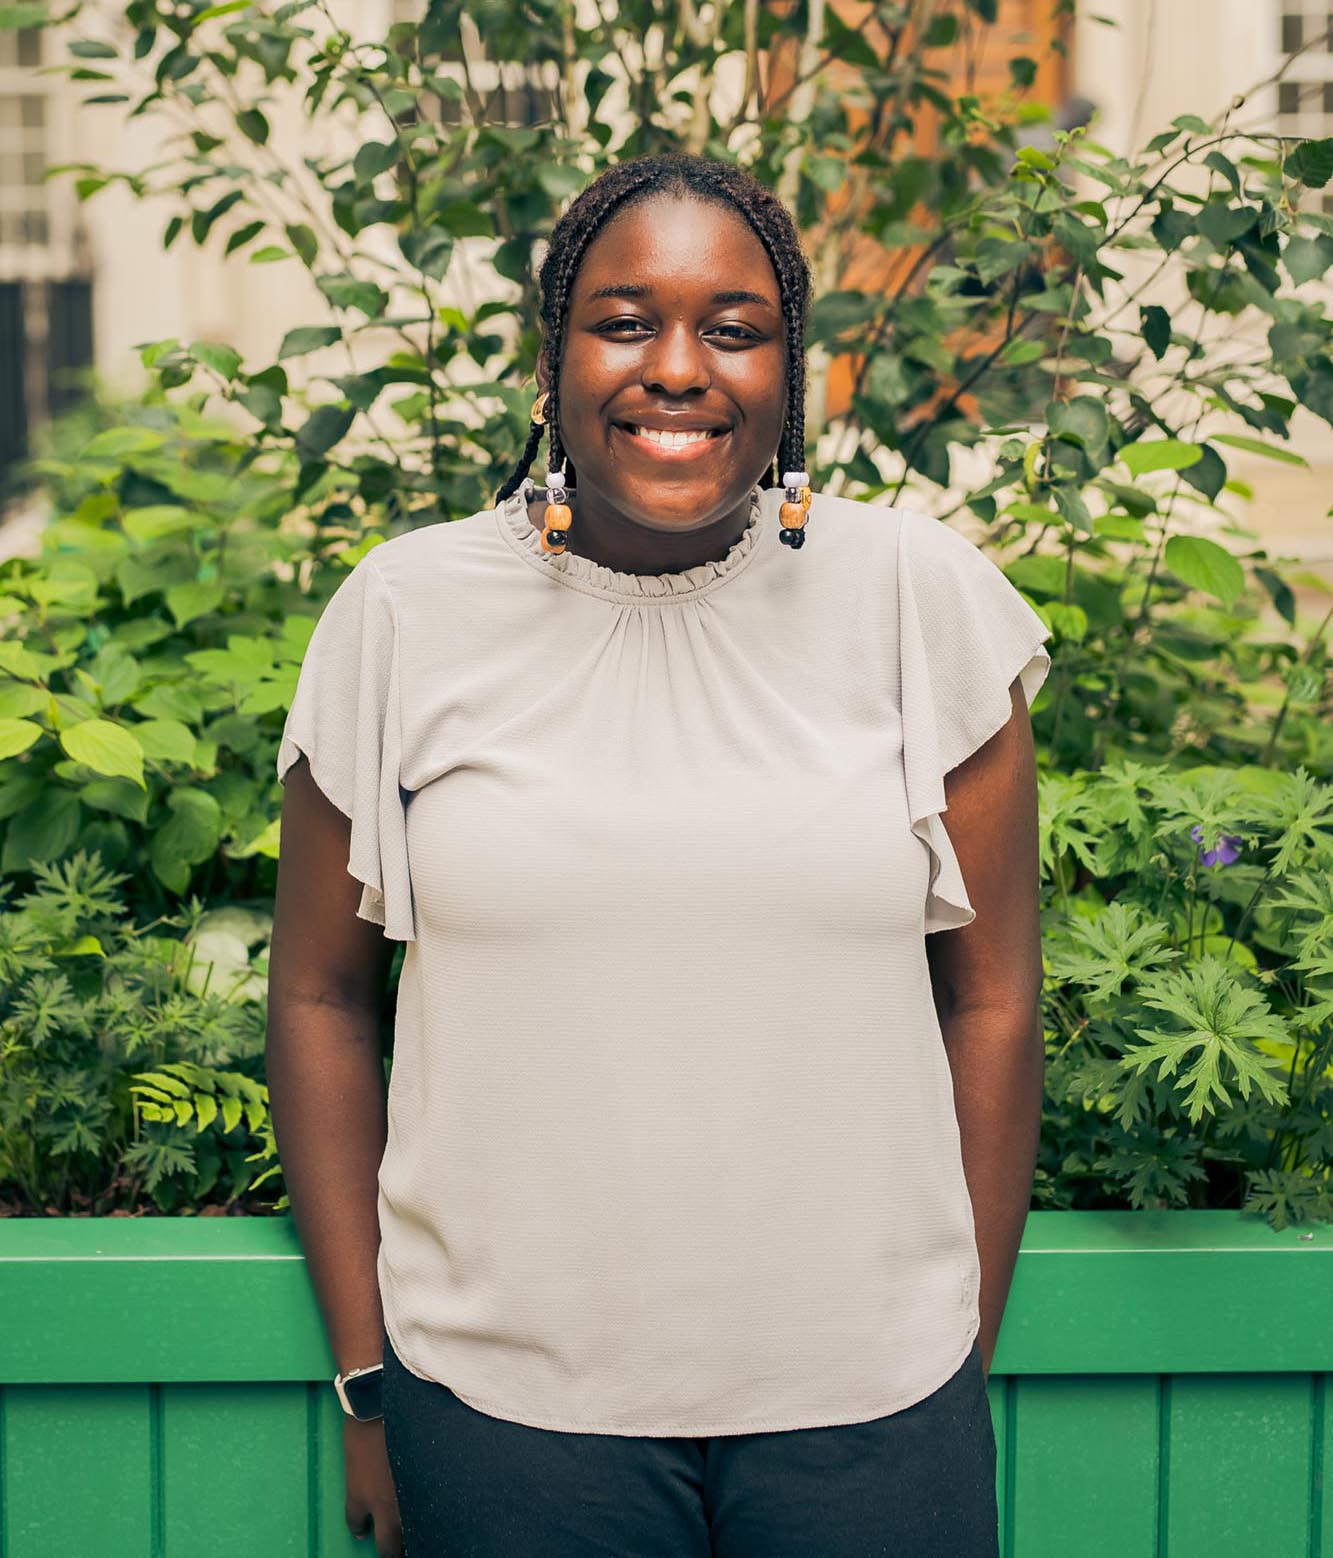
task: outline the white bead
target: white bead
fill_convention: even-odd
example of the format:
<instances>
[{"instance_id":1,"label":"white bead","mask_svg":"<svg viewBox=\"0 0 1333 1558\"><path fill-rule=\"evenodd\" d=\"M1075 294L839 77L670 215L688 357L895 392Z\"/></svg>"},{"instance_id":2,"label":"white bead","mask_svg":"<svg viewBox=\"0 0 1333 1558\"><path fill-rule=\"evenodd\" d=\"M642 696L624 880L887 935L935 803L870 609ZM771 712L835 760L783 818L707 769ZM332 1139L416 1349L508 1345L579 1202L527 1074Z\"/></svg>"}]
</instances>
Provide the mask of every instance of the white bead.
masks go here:
<instances>
[{"instance_id":1,"label":"white bead","mask_svg":"<svg viewBox=\"0 0 1333 1558\"><path fill-rule=\"evenodd\" d=\"M803 471L786 472L782 479L782 486L789 488L801 488L809 485L810 479L807 473Z\"/></svg>"},{"instance_id":2,"label":"white bead","mask_svg":"<svg viewBox=\"0 0 1333 1558\"><path fill-rule=\"evenodd\" d=\"M566 483L566 474L564 468L561 469L548 471L546 482L547 487L565 487Z\"/></svg>"}]
</instances>

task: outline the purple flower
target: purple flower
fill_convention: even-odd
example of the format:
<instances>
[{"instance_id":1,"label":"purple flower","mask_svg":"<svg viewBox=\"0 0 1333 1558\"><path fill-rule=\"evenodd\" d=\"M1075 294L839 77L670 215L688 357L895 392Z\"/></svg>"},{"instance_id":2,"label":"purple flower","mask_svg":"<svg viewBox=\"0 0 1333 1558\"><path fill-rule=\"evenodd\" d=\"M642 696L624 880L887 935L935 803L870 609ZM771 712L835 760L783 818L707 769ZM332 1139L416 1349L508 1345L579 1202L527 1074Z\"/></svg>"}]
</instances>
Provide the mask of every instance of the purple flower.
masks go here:
<instances>
[{"instance_id":1,"label":"purple flower","mask_svg":"<svg viewBox=\"0 0 1333 1558\"><path fill-rule=\"evenodd\" d=\"M1234 862L1240 855L1243 839L1238 836L1221 834L1215 848L1207 850L1200 848L1200 859L1203 867L1225 866ZM1201 845L1203 836L1201 825L1196 824L1191 830L1190 835L1193 840Z\"/></svg>"}]
</instances>

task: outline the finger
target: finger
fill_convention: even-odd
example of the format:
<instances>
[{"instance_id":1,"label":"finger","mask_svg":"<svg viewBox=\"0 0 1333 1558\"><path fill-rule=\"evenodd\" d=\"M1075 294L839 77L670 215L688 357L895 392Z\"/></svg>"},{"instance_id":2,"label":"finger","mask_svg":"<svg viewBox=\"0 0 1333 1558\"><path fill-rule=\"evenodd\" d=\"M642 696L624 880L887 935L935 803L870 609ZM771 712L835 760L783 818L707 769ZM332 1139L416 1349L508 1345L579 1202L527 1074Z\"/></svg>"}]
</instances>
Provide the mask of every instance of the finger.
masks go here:
<instances>
[{"instance_id":1,"label":"finger","mask_svg":"<svg viewBox=\"0 0 1333 1558\"><path fill-rule=\"evenodd\" d=\"M376 1523L377 1538L381 1545L378 1550L379 1558L404 1558L403 1540L401 1522L396 1507L388 1507L377 1512Z\"/></svg>"}]
</instances>

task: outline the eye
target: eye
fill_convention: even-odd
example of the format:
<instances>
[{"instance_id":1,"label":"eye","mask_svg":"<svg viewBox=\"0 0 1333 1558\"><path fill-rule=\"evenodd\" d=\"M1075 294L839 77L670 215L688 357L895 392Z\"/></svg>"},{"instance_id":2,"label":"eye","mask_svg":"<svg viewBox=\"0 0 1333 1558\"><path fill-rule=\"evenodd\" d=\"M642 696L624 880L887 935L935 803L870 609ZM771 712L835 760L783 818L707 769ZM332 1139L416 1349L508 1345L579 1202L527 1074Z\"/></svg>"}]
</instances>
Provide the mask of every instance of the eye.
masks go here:
<instances>
[{"instance_id":1,"label":"eye","mask_svg":"<svg viewBox=\"0 0 1333 1558\"><path fill-rule=\"evenodd\" d=\"M762 338L747 326L732 323L728 323L712 327L708 333L715 336L721 336L729 342L747 343L756 342Z\"/></svg>"},{"instance_id":2,"label":"eye","mask_svg":"<svg viewBox=\"0 0 1333 1558\"><path fill-rule=\"evenodd\" d=\"M624 316L605 321L594 328L598 334L608 334L625 332L630 333L650 328L645 321L632 316Z\"/></svg>"}]
</instances>

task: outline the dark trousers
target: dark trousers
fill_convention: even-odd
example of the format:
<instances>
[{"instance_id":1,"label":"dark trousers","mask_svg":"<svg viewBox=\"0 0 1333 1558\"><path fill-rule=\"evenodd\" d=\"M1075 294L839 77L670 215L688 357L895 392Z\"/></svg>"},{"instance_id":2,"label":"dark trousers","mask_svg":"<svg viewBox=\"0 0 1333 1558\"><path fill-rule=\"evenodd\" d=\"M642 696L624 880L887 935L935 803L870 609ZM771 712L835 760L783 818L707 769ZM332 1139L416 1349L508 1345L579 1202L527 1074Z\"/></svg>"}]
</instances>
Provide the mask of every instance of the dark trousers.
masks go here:
<instances>
[{"instance_id":1,"label":"dark trousers","mask_svg":"<svg viewBox=\"0 0 1333 1558\"><path fill-rule=\"evenodd\" d=\"M419 1379L402 1364L385 1338L383 1391L386 1441L403 1523L405 1558L997 1558L996 1450L979 1347L941 1389L905 1410L861 1424L700 1438L619 1436L552 1431L500 1420L464 1404L447 1387Z\"/></svg>"}]
</instances>

